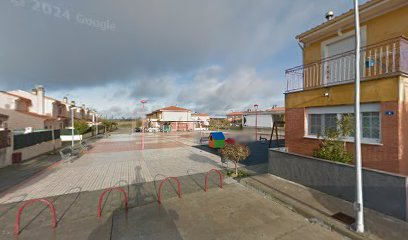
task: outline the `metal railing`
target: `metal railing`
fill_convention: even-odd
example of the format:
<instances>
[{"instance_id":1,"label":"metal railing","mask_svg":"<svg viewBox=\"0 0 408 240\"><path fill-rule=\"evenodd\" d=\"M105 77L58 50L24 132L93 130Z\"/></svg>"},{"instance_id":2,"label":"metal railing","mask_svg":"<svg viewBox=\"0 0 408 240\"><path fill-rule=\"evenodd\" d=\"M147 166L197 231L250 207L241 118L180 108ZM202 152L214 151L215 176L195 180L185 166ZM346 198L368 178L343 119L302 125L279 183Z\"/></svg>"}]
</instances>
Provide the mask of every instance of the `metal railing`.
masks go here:
<instances>
[{"instance_id":1,"label":"metal railing","mask_svg":"<svg viewBox=\"0 0 408 240\"><path fill-rule=\"evenodd\" d=\"M354 81L355 69L355 51L349 51L324 59L308 64L289 69L285 71L287 86L286 92L302 91L302 90L322 87L347 83ZM364 80L402 74L408 74L408 40L404 36L395 38L361 48L361 80Z\"/></svg>"}]
</instances>

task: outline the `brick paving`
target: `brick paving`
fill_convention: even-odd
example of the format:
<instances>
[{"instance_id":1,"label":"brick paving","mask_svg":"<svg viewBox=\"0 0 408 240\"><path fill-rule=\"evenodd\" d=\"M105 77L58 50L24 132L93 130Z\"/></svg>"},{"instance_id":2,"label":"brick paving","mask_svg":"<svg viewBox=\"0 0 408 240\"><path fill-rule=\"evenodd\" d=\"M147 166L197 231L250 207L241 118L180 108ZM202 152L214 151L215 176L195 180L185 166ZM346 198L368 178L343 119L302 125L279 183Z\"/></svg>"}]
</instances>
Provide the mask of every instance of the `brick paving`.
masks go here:
<instances>
[{"instance_id":1,"label":"brick paving","mask_svg":"<svg viewBox=\"0 0 408 240\"><path fill-rule=\"evenodd\" d=\"M0 204L4 203L8 203L36 198L55 196L70 193L85 191L93 191L115 186L122 186L152 181L162 179L166 176L182 176L194 173L199 173L206 172L212 168L217 168L221 166L219 157L215 155L187 145L178 140L178 136L165 137L160 135L152 134L147 134L145 144L145 150L140 151L140 145L135 144L140 141L140 133L136 136L131 136L127 134L112 134L109 138L103 139L93 144L93 148L72 163L64 163L41 173L31 178L12 190L4 193L0 196Z\"/></svg>"}]
</instances>

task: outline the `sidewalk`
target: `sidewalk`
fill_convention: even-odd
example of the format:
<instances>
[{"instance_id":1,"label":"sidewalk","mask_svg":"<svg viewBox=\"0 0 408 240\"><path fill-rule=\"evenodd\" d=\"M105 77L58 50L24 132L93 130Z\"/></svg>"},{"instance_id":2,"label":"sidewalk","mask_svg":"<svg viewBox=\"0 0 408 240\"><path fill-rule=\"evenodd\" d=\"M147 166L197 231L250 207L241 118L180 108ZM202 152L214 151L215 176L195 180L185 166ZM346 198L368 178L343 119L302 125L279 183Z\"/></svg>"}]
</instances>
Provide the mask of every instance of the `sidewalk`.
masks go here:
<instances>
[{"instance_id":1,"label":"sidewalk","mask_svg":"<svg viewBox=\"0 0 408 240\"><path fill-rule=\"evenodd\" d=\"M408 223L388 216L369 209L364 209L366 233L362 236L355 233L349 230L349 225L333 218L333 214L341 213L348 216L354 217L354 213L352 203L343 200L312 189L283 179L270 174L261 174L263 175L254 176L240 180L242 184L252 189L261 193L267 197L282 204L296 212L307 217L312 221L316 221L333 229L344 234L350 233L349 237L359 239L363 238L376 239L405 239L408 234ZM354 219L347 219L352 221Z\"/></svg>"},{"instance_id":2,"label":"sidewalk","mask_svg":"<svg viewBox=\"0 0 408 240\"><path fill-rule=\"evenodd\" d=\"M282 240L299 239L311 240L322 239L342 240L343 236L319 225L310 222L301 216L276 203L272 202L236 183L225 184L221 190L218 186L218 176L212 175L209 182L209 190L204 192L203 173L179 177L183 194L181 199L176 196L177 184L168 181L162 190L162 204L159 208L157 201L157 192L160 182L149 182L123 187L129 195L129 211L124 211L123 196L118 192L113 192L104 196L102 218L97 218L97 204L101 191L81 192L62 195L48 198L55 206L58 224L55 229L50 226L50 213L45 205L37 204L31 205L24 210L21 226L21 230L18 239L22 240L39 239L113 239L206 239L278 239ZM24 202L0 205L0 239L13 239L13 229L16 211Z\"/></svg>"},{"instance_id":3,"label":"sidewalk","mask_svg":"<svg viewBox=\"0 0 408 240\"><path fill-rule=\"evenodd\" d=\"M2 195L9 189L16 185L20 184L26 180L59 162L61 158L58 153L53 154L49 153L50 154L45 154L23 162L18 164L11 165L6 167L0 168L0 196Z\"/></svg>"}]
</instances>

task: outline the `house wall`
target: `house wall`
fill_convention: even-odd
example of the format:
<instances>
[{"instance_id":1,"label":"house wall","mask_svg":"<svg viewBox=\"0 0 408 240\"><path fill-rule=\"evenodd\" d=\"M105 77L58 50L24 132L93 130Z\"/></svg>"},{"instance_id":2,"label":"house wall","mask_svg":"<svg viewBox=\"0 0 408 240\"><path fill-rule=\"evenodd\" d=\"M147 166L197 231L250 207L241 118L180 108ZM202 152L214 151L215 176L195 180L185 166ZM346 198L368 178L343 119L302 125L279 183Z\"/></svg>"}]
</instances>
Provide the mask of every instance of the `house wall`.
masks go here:
<instances>
[{"instance_id":1,"label":"house wall","mask_svg":"<svg viewBox=\"0 0 408 240\"><path fill-rule=\"evenodd\" d=\"M57 140L45 142L28 147L16 150L14 153L21 153L22 155L22 161L24 161L40 155L48 152L52 151L61 147L61 140L59 139L55 139Z\"/></svg>"},{"instance_id":2,"label":"house wall","mask_svg":"<svg viewBox=\"0 0 408 240\"><path fill-rule=\"evenodd\" d=\"M326 106L345 105L354 104L354 84L351 83L316 89L307 90L299 92L289 93L285 94L285 107L288 108L311 107ZM398 77L394 77L394 78L371 80L361 82L361 103L378 102L399 101L400 81ZM325 92L329 93L329 97L324 97Z\"/></svg>"},{"instance_id":3,"label":"house wall","mask_svg":"<svg viewBox=\"0 0 408 240\"><path fill-rule=\"evenodd\" d=\"M18 102L16 102L18 98L4 93L0 92L0 108L9 109L16 109L18 104Z\"/></svg>"},{"instance_id":4,"label":"house wall","mask_svg":"<svg viewBox=\"0 0 408 240\"><path fill-rule=\"evenodd\" d=\"M4 148L1 148L0 151L0 168L3 167L7 166L12 164L12 151L13 153L12 147L8 147Z\"/></svg>"},{"instance_id":5,"label":"house wall","mask_svg":"<svg viewBox=\"0 0 408 240\"><path fill-rule=\"evenodd\" d=\"M398 102L394 101L395 102L384 102L380 103L381 109L381 144L362 144L362 152L363 166L395 172L398 170L400 164L399 160L403 160L400 151L400 142L398 138L399 134L399 122L400 114ZM320 140L315 138L305 137L306 121L306 108L286 108L285 143L289 152L312 156L314 150L319 148ZM354 144L350 142L346 144L349 152L354 152ZM390 116L383 114L387 111L392 111L396 114Z\"/></svg>"},{"instance_id":6,"label":"house wall","mask_svg":"<svg viewBox=\"0 0 408 240\"><path fill-rule=\"evenodd\" d=\"M403 23L408 22L408 6L406 6L401 8L367 21L362 21L360 26L367 26L367 45L374 44L385 40L404 35L408 37L408 25ZM319 41L314 42L310 44L305 44L304 53L304 65L312 62L321 60L322 56L321 47L321 42L325 41L329 39L338 36L336 35L332 35L326 37ZM350 28L348 29L343 29L342 32L345 33L350 31L354 31L354 28Z\"/></svg>"},{"instance_id":7,"label":"house wall","mask_svg":"<svg viewBox=\"0 0 408 240\"><path fill-rule=\"evenodd\" d=\"M179 112L165 111L163 112L162 113L162 121L192 121L191 114L191 112Z\"/></svg>"},{"instance_id":8,"label":"house wall","mask_svg":"<svg viewBox=\"0 0 408 240\"><path fill-rule=\"evenodd\" d=\"M244 117L246 120L243 126L246 127L255 127L257 124L257 127L262 128L272 128L273 124L273 122L272 115L260 114L256 117L256 115L252 115L244 115ZM256 119L257 118L257 121Z\"/></svg>"},{"instance_id":9,"label":"house wall","mask_svg":"<svg viewBox=\"0 0 408 240\"><path fill-rule=\"evenodd\" d=\"M44 119L40 118L41 117L36 117L16 111L12 110L2 109L0 107L0 113L4 114L9 116L8 123L8 128L11 129L23 129L27 127L31 127L35 129L44 129L45 127Z\"/></svg>"},{"instance_id":10,"label":"house wall","mask_svg":"<svg viewBox=\"0 0 408 240\"><path fill-rule=\"evenodd\" d=\"M171 122L171 130L172 132L181 131L189 131L194 130L194 123L192 122Z\"/></svg>"}]
</instances>

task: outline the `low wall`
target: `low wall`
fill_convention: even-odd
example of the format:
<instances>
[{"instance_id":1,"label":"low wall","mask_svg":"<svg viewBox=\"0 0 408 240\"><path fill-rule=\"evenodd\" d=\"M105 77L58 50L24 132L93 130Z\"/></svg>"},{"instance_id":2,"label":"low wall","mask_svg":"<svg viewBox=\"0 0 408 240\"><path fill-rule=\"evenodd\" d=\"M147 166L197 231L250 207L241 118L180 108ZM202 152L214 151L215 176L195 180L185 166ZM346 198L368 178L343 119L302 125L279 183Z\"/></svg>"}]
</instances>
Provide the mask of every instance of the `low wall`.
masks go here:
<instances>
[{"instance_id":1,"label":"low wall","mask_svg":"<svg viewBox=\"0 0 408 240\"><path fill-rule=\"evenodd\" d=\"M13 152L12 147L6 147L4 148L0 148L0 168L3 167L10 165L11 165L12 153Z\"/></svg>"},{"instance_id":2,"label":"low wall","mask_svg":"<svg viewBox=\"0 0 408 240\"><path fill-rule=\"evenodd\" d=\"M54 146L53 141L47 141L49 142L44 142L28 147L20 149L14 151L14 153L21 153L22 155L22 161L35 157L40 155L54 150ZM61 141L60 139L56 139L55 142L55 149L60 148L61 146Z\"/></svg>"},{"instance_id":3,"label":"low wall","mask_svg":"<svg viewBox=\"0 0 408 240\"><path fill-rule=\"evenodd\" d=\"M300 184L351 202L355 202L355 170L354 166L319 159L275 150L269 150L269 173ZM366 207L402 220L408 221L408 184L407 177L399 175L363 168L363 189L364 207Z\"/></svg>"}]
</instances>

